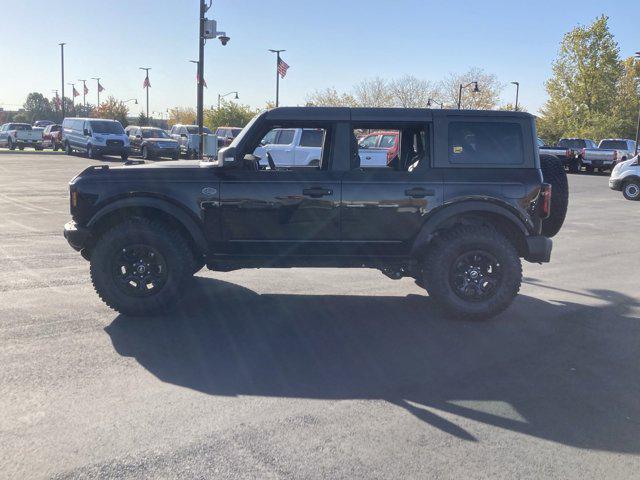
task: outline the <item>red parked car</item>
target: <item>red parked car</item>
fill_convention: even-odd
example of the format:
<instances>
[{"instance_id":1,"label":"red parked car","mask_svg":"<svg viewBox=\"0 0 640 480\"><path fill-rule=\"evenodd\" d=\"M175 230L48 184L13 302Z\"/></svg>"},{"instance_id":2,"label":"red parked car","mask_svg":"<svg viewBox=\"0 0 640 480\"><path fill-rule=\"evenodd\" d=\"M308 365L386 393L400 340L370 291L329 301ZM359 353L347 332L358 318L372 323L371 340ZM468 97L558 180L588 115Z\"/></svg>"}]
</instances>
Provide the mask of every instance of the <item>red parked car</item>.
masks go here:
<instances>
[{"instance_id":1,"label":"red parked car","mask_svg":"<svg viewBox=\"0 0 640 480\"><path fill-rule=\"evenodd\" d=\"M45 127L43 133L43 137L42 144L43 148L51 148L55 151L62 148L62 141L61 137L62 131L62 126L57 124L53 124Z\"/></svg>"},{"instance_id":2,"label":"red parked car","mask_svg":"<svg viewBox=\"0 0 640 480\"><path fill-rule=\"evenodd\" d=\"M366 148L382 148L387 149L387 164L391 165L395 158L397 158L399 146L399 131L376 131L360 137L358 144Z\"/></svg>"}]
</instances>

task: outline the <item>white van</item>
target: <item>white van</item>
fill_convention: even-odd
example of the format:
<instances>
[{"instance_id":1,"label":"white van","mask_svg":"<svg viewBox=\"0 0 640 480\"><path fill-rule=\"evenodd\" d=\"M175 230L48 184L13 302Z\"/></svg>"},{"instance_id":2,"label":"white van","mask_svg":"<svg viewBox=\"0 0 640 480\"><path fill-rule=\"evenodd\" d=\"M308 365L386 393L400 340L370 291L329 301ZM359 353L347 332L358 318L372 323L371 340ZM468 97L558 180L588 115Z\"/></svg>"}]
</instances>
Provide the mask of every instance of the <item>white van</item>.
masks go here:
<instances>
[{"instance_id":1,"label":"white van","mask_svg":"<svg viewBox=\"0 0 640 480\"><path fill-rule=\"evenodd\" d=\"M120 156L124 162L130 154L130 146L129 139L120 123L116 120L87 118L65 118L62 125L62 143L67 155L71 155L76 151L85 152L89 158L97 158L102 155L113 155Z\"/></svg>"},{"instance_id":2,"label":"white van","mask_svg":"<svg viewBox=\"0 0 640 480\"><path fill-rule=\"evenodd\" d=\"M614 190L622 191L625 199L639 201L640 199L640 156L635 156L635 157L617 164L612 171L609 181L609 187Z\"/></svg>"}]
</instances>

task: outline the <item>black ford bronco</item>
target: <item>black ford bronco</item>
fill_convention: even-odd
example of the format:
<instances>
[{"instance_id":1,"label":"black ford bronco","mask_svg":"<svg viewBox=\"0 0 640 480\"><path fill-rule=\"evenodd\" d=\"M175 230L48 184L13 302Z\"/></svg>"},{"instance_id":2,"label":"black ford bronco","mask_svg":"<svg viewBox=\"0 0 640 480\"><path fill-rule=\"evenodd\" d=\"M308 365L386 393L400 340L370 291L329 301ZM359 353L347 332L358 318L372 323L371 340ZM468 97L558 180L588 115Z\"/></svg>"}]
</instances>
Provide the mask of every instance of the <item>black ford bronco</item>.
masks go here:
<instances>
[{"instance_id":1,"label":"black ford bronco","mask_svg":"<svg viewBox=\"0 0 640 480\"><path fill-rule=\"evenodd\" d=\"M552 245L550 238L560 230L566 212L568 193L565 173L556 158L538 154L534 117L526 113L458 110L289 107L272 109L257 115L213 162L185 161L154 163L134 161L115 167L100 165L87 168L70 182L70 207L72 219L63 231L70 245L90 261L91 279L99 296L111 307L124 314L147 315L169 307L202 266L221 272L244 268L303 267L365 267L378 269L391 278L413 277L446 312L464 318L486 318L505 310L516 295L521 285L521 258L531 262L549 262ZM297 150L265 148L262 140L273 130L314 129L323 140L320 148L320 165L296 165ZM370 161L377 152L358 144L358 137L377 131L395 133L399 148L382 151L396 158L380 163Z\"/></svg>"}]
</instances>

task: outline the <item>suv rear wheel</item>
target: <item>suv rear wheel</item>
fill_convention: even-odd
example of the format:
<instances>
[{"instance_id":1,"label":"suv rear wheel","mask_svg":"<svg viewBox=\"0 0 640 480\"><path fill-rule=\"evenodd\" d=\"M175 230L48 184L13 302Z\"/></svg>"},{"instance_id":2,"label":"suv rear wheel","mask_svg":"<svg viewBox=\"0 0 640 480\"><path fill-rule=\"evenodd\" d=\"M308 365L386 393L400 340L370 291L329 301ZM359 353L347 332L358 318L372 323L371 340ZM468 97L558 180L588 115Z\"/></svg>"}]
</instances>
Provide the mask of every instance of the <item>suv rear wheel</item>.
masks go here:
<instances>
[{"instance_id":1,"label":"suv rear wheel","mask_svg":"<svg viewBox=\"0 0 640 480\"><path fill-rule=\"evenodd\" d=\"M521 285L522 273L521 261L513 244L501 234L491 227L462 225L449 230L431 244L425 260L423 284L427 286L429 294L440 306L453 316L465 319L478 320L495 316L507 308L517 294Z\"/></svg>"},{"instance_id":2,"label":"suv rear wheel","mask_svg":"<svg viewBox=\"0 0 640 480\"><path fill-rule=\"evenodd\" d=\"M566 173L560 161L557 157L550 155L540 155L541 168L544 181L552 185L551 211L549 217L543 220L542 225L542 234L551 238L559 232L565 220L568 207L569 195L569 189Z\"/></svg>"},{"instance_id":3,"label":"suv rear wheel","mask_svg":"<svg viewBox=\"0 0 640 480\"><path fill-rule=\"evenodd\" d=\"M173 230L160 223L141 218L137 218L112 227L99 238L91 254L90 263L91 278L95 289L102 300L113 309L124 314L144 316L153 314L165 309L176 300L182 288L191 276L195 268L192 252L183 237Z\"/></svg>"}]
</instances>

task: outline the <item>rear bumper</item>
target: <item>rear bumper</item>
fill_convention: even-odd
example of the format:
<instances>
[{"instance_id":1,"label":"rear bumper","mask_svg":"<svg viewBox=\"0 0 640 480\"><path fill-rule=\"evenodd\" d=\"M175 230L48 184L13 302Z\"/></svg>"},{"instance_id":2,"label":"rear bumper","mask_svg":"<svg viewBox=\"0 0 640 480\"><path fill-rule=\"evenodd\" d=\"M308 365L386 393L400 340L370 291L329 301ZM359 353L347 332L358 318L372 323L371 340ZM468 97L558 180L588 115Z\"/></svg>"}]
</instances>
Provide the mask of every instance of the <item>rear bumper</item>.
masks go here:
<instances>
[{"instance_id":1,"label":"rear bumper","mask_svg":"<svg viewBox=\"0 0 640 480\"><path fill-rule=\"evenodd\" d=\"M527 248L527 255L524 257L527 261L535 263L546 263L550 261L551 254L553 243L551 239L543 236L530 236L526 238Z\"/></svg>"},{"instance_id":2,"label":"rear bumper","mask_svg":"<svg viewBox=\"0 0 640 480\"><path fill-rule=\"evenodd\" d=\"M77 251L81 251L87 244L91 236L90 232L87 228L79 226L74 221L70 221L64 225L64 236L67 241L71 247Z\"/></svg>"}]
</instances>

